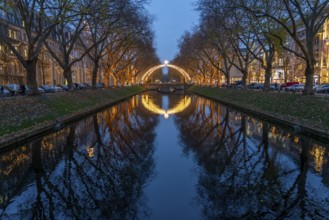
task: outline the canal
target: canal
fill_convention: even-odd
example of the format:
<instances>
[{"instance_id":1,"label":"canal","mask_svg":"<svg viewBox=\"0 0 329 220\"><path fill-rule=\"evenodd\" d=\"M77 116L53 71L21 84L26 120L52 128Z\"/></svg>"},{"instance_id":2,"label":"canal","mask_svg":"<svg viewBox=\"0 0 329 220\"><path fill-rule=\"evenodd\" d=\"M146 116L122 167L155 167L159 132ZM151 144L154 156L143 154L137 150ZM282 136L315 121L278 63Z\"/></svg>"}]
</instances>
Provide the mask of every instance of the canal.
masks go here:
<instances>
[{"instance_id":1,"label":"canal","mask_svg":"<svg viewBox=\"0 0 329 220\"><path fill-rule=\"evenodd\" d=\"M327 219L329 215L329 145L305 136L300 136L291 131L244 114L238 111L200 97L184 94L143 93L108 109L39 139L19 147L1 152L0 159L0 219L179 219Z\"/></svg>"}]
</instances>

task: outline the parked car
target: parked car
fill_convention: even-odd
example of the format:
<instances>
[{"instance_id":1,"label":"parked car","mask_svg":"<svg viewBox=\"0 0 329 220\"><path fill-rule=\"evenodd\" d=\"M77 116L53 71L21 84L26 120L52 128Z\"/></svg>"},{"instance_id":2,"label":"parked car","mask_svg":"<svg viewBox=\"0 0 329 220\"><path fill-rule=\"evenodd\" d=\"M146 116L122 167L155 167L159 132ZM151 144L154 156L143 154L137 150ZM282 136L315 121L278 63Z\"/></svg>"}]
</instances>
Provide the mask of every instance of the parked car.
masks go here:
<instances>
[{"instance_id":1,"label":"parked car","mask_svg":"<svg viewBox=\"0 0 329 220\"><path fill-rule=\"evenodd\" d=\"M264 88L264 84L258 83L252 83L247 87L250 89L258 90L262 90Z\"/></svg>"},{"instance_id":2,"label":"parked car","mask_svg":"<svg viewBox=\"0 0 329 220\"><path fill-rule=\"evenodd\" d=\"M314 91L320 86L318 84L314 84L313 87L313 91Z\"/></svg>"},{"instance_id":3,"label":"parked car","mask_svg":"<svg viewBox=\"0 0 329 220\"><path fill-rule=\"evenodd\" d=\"M302 92L304 89L304 84L295 84L293 85L292 85L288 87L285 88L286 91L297 92Z\"/></svg>"},{"instance_id":4,"label":"parked car","mask_svg":"<svg viewBox=\"0 0 329 220\"><path fill-rule=\"evenodd\" d=\"M74 83L74 87L76 90L80 90L84 89L84 86L80 83Z\"/></svg>"},{"instance_id":5,"label":"parked car","mask_svg":"<svg viewBox=\"0 0 329 220\"><path fill-rule=\"evenodd\" d=\"M270 89L273 90L278 90L280 87L281 86L277 83L271 83L270 85Z\"/></svg>"},{"instance_id":6,"label":"parked car","mask_svg":"<svg viewBox=\"0 0 329 220\"><path fill-rule=\"evenodd\" d=\"M96 84L96 88L104 88L105 86L105 84L100 82Z\"/></svg>"},{"instance_id":7,"label":"parked car","mask_svg":"<svg viewBox=\"0 0 329 220\"><path fill-rule=\"evenodd\" d=\"M37 88L39 93L41 94L45 93L44 89L43 89L40 87ZM30 89L26 84L25 86L26 94L29 94L30 90Z\"/></svg>"},{"instance_id":8,"label":"parked car","mask_svg":"<svg viewBox=\"0 0 329 220\"><path fill-rule=\"evenodd\" d=\"M0 85L0 97L9 96L11 95L10 91L3 85Z\"/></svg>"},{"instance_id":9,"label":"parked car","mask_svg":"<svg viewBox=\"0 0 329 220\"><path fill-rule=\"evenodd\" d=\"M84 89L91 89L92 87L92 85L88 83L82 83Z\"/></svg>"},{"instance_id":10,"label":"parked car","mask_svg":"<svg viewBox=\"0 0 329 220\"><path fill-rule=\"evenodd\" d=\"M249 89L253 89L257 84L258 83L249 83L251 84L247 85L248 90Z\"/></svg>"},{"instance_id":11,"label":"parked car","mask_svg":"<svg viewBox=\"0 0 329 220\"><path fill-rule=\"evenodd\" d=\"M9 91L10 91L11 95L15 95L19 94L20 89L20 85L16 84L7 84L6 86Z\"/></svg>"},{"instance_id":12,"label":"parked car","mask_svg":"<svg viewBox=\"0 0 329 220\"><path fill-rule=\"evenodd\" d=\"M329 93L329 84L323 84L319 86L315 89L316 94L317 93Z\"/></svg>"},{"instance_id":13,"label":"parked car","mask_svg":"<svg viewBox=\"0 0 329 220\"><path fill-rule=\"evenodd\" d=\"M45 92L45 90L43 88L39 87L38 86L38 91L40 94L44 94Z\"/></svg>"},{"instance_id":14,"label":"parked car","mask_svg":"<svg viewBox=\"0 0 329 220\"><path fill-rule=\"evenodd\" d=\"M64 91L63 88L55 85L50 85L50 86L54 91L55 92L63 92Z\"/></svg>"},{"instance_id":15,"label":"parked car","mask_svg":"<svg viewBox=\"0 0 329 220\"><path fill-rule=\"evenodd\" d=\"M285 83L280 86L280 90L285 90L285 88L289 87L295 84L299 84L299 82L289 82Z\"/></svg>"},{"instance_id":16,"label":"parked car","mask_svg":"<svg viewBox=\"0 0 329 220\"><path fill-rule=\"evenodd\" d=\"M57 85L63 89L63 91L68 91L68 85Z\"/></svg>"},{"instance_id":17,"label":"parked car","mask_svg":"<svg viewBox=\"0 0 329 220\"><path fill-rule=\"evenodd\" d=\"M47 85L42 85L41 87L44 91L46 93L54 93L55 91L51 86Z\"/></svg>"},{"instance_id":18,"label":"parked car","mask_svg":"<svg viewBox=\"0 0 329 220\"><path fill-rule=\"evenodd\" d=\"M242 81L237 81L234 83L232 85L233 88L241 89L245 86L243 86L243 81L241 80Z\"/></svg>"}]
</instances>

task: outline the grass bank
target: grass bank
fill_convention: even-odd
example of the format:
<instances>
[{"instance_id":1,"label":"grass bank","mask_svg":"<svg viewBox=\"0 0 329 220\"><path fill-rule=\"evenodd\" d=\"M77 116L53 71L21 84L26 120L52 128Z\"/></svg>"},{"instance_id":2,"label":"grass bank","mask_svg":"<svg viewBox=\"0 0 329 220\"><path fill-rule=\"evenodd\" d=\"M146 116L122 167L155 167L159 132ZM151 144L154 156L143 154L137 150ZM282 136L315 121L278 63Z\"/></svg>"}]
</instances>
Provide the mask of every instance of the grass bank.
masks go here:
<instances>
[{"instance_id":1,"label":"grass bank","mask_svg":"<svg viewBox=\"0 0 329 220\"><path fill-rule=\"evenodd\" d=\"M230 89L205 87L201 87L193 86L188 90L197 94L229 104L240 107L255 113L259 113L263 116L272 118L277 118L279 122L284 122L314 130L314 132L318 132L323 133L322 136L325 135L329 138L329 98L327 97L304 96L299 94L292 94L272 92L267 93L255 91Z\"/></svg>"},{"instance_id":2,"label":"grass bank","mask_svg":"<svg viewBox=\"0 0 329 220\"><path fill-rule=\"evenodd\" d=\"M40 96L22 96L3 98L0 99L0 143L13 136L21 136L28 132L33 128L46 127L50 124L51 126L57 120L61 121L61 119L73 117L78 114L82 114L86 112L90 112L103 106L107 106L124 98L135 94L144 90L144 88L139 86L131 86L122 88L104 89L77 91L52 94L44 94Z\"/></svg>"}]
</instances>

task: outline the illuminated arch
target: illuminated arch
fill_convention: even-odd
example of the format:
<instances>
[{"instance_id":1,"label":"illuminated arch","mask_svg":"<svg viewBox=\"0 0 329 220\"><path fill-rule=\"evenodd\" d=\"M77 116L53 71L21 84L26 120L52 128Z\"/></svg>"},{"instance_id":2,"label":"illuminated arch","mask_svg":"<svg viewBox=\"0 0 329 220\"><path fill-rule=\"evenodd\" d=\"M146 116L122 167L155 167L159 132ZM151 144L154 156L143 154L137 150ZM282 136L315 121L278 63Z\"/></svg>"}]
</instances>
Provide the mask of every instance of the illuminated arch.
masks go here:
<instances>
[{"instance_id":1,"label":"illuminated arch","mask_svg":"<svg viewBox=\"0 0 329 220\"><path fill-rule=\"evenodd\" d=\"M179 67L175 65L169 64L163 64L153 67L150 69L142 76L141 80L144 82L148 79L150 75L151 75L157 70L161 68L166 67L172 68L176 70L180 73L189 81L191 80L191 77L190 76L186 71Z\"/></svg>"},{"instance_id":2,"label":"illuminated arch","mask_svg":"<svg viewBox=\"0 0 329 220\"><path fill-rule=\"evenodd\" d=\"M151 98L150 100L148 95L144 95L143 97L142 95L142 105L151 112L155 113L156 114L163 115L165 119L169 118L169 115L171 115L184 111L191 103L191 97L189 97L185 96L177 105L170 109L166 110L159 107L158 105L154 104L152 99Z\"/></svg>"}]
</instances>

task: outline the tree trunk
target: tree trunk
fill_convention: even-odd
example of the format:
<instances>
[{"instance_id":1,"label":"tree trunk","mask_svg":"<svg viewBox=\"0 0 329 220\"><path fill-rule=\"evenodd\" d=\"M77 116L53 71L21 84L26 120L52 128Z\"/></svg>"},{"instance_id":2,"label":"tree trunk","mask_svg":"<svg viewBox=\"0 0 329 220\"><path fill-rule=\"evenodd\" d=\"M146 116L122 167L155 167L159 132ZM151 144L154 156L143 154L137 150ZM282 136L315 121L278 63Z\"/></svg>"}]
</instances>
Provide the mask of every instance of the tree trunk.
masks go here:
<instances>
[{"instance_id":1,"label":"tree trunk","mask_svg":"<svg viewBox=\"0 0 329 220\"><path fill-rule=\"evenodd\" d=\"M210 78L210 86L213 87L214 87L215 83L215 78L213 74Z\"/></svg>"},{"instance_id":2,"label":"tree trunk","mask_svg":"<svg viewBox=\"0 0 329 220\"><path fill-rule=\"evenodd\" d=\"M110 73L109 75L108 71L106 71L105 76L105 88L108 89L109 87L109 83Z\"/></svg>"},{"instance_id":3,"label":"tree trunk","mask_svg":"<svg viewBox=\"0 0 329 220\"><path fill-rule=\"evenodd\" d=\"M247 83L248 71L245 71L243 74L242 80L243 88L246 88Z\"/></svg>"},{"instance_id":4,"label":"tree trunk","mask_svg":"<svg viewBox=\"0 0 329 220\"><path fill-rule=\"evenodd\" d=\"M268 62L267 65L265 72L265 80L264 87L264 91L270 91L270 81L272 74L272 62Z\"/></svg>"},{"instance_id":5,"label":"tree trunk","mask_svg":"<svg viewBox=\"0 0 329 220\"><path fill-rule=\"evenodd\" d=\"M92 77L92 88L95 89L96 89L96 85L98 72L99 66L99 59L95 59L93 68Z\"/></svg>"},{"instance_id":6,"label":"tree trunk","mask_svg":"<svg viewBox=\"0 0 329 220\"><path fill-rule=\"evenodd\" d=\"M306 80L305 85L303 93L305 95L313 95L314 93L313 89L314 73L314 65L313 65L308 62L307 61L306 66L305 72Z\"/></svg>"},{"instance_id":7,"label":"tree trunk","mask_svg":"<svg viewBox=\"0 0 329 220\"><path fill-rule=\"evenodd\" d=\"M121 86L122 88L125 84L125 80L126 82L125 77L123 74L121 77Z\"/></svg>"},{"instance_id":8,"label":"tree trunk","mask_svg":"<svg viewBox=\"0 0 329 220\"><path fill-rule=\"evenodd\" d=\"M229 78L227 75L226 80L227 87L230 87L230 76Z\"/></svg>"},{"instance_id":9,"label":"tree trunk","mask_svg":"<svg viewBox=\"0 0 329 220\"><path fill-rule=\"evenodd\" d=\"M114 87L117 87L117 78L113 76L112 75L113 79Z\"/></svg>"},{"instance_id":10,"label":"tree trunk","mask_svg":"<svg viewBox=\"0 0 329 220\"><path fill-rule=\"evenodd\" d=\"M73 90L74 86L73 83L72 72L71 67L65 67L67 68L63 69L63 73L64 77L67 81L69 90Z\"/></svg>"},{"instance_id":11,"label":"tree trunk","mask_svg":"<svg viewBox=\"0 0 329 220\"><path fill-rule=\"evenodd\" d=\"M36 59L25 61L27 62L27 66L25 66L25 68L27 72L26 81L27 79L27 84L30 90L30 94L33 95L39 94L38 91L38 87L36 77L36 67L38 59L36 57Z\"/></svg>"}]
</instances>

